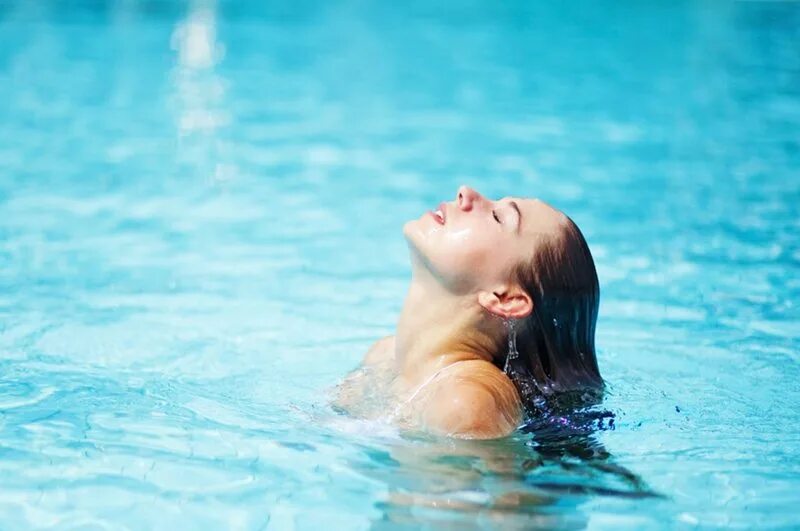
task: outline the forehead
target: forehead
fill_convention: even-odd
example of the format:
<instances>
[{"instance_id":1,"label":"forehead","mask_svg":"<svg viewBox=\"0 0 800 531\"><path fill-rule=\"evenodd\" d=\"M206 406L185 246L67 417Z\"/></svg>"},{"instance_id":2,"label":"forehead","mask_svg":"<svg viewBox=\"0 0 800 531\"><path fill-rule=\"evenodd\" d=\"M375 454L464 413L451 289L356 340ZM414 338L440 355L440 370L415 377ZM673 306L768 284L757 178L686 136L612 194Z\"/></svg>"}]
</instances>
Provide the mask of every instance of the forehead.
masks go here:
<instances>
[{"instance_id":1,"label":"forehead","mask_svg":"<svg viewBox=\"0 0 800 531\"><path fill-rule=\"evenodd\" d=\"M513 201L518 205L522 218L522 222L521 233L558 233L567 222L567 218L561 211L538 199L532 198L507 198L503 201Z\"/></svg>"}]
</instances>

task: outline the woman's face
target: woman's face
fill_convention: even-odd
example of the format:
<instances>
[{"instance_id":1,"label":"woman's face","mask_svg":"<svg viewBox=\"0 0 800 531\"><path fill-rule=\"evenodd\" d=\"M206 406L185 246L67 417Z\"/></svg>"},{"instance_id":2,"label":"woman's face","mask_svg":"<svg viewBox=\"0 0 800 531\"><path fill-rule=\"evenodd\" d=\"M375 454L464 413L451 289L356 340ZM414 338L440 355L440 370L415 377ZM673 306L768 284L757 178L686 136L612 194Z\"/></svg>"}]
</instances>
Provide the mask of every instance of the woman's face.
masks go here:
<instances>
[{"instance_id":1,"label":"woman's face","mask_svg":"<svg viewBox=\"0 0 800 531\"><path fill-rule=\"evenodd\" d=\"M405 224L404 234L414 255L419 259L419 266L427 268L448 290L461 294L481 290L493 290L495 286L508 282L515 266L530 259L542 235L556 234L567 220L563 214L539 200L507 197L496 201L486 198L476 191L466 186L460 186L454 201L441 203L439 207Z\"/></svg>"}]
</instances>

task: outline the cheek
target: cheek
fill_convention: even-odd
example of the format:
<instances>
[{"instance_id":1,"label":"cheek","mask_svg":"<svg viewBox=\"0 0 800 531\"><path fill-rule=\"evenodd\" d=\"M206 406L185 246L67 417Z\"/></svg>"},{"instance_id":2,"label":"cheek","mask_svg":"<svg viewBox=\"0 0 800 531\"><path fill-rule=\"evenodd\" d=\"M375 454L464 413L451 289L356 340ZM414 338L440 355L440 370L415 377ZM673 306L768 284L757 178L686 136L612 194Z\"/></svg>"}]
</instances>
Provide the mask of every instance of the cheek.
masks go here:
<instances>
[{"instance_id":1,"label":"cheek","mask_svg":"<svg viewBox=\"0 0 800 531\"><path fill-rule=\"evenodd\" d=\"M495 280L499 269L504 266L504 254L496 245L496 240L489 235L477 234L466 231L459 232L457 231L443 236L435 253L435 261L438 269L460 285L466 284L472 286L481 285Z\"/></svg>"},{"instance_id":2,"label":"cheek","mask_svg":"<svg viewBox=\"0 0 800 531\"><path fill-rule=\"evenodd\" d=\"M486 286L499 280L506 268L510 251L502 236L489 231L470 228L447 230L434 223L427 223L422 219L407 223L404 229L406 238L423 260L429 270L451 289L457 292L466 292L478 287Z\"/></svg>"}]
</instances>

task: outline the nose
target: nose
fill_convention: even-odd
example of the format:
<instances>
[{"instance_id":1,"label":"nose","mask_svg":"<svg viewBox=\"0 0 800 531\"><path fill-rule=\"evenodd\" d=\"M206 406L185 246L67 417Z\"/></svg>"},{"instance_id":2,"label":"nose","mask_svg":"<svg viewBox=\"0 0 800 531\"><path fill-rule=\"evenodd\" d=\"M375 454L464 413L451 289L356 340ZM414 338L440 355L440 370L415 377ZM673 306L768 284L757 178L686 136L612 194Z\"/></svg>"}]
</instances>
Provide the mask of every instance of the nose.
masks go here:
<instances>
[{"instance_id":1,"label":"nose","mask_svg":"<svg viewBox=\"0 0 800 531\"><path fill-rule=\"evenodd\" d=\"M484 198L477 191L467 186L461 185L458 190L456 203L460 210L467 212L473 209L474 204L482 200Z\"/></svg>"}]
</instances>

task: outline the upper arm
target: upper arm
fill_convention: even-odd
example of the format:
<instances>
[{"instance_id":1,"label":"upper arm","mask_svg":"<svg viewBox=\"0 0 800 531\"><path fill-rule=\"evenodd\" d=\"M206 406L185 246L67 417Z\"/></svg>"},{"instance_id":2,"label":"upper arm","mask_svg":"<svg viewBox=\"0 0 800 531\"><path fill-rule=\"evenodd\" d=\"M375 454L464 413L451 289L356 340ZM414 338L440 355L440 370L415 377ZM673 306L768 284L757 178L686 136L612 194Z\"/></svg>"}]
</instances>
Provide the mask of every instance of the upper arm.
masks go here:
<instances>
[{"instance_id":1,"label":"upper arm","mask_svg":"<svg viewBox=\"0 0 800 531\"><path fill-rule=\"evenodd\" d=\"M487 439L503 437L513 432L518 426L521 420L521 407L517 392L512 383L503 375L461 374L438 383L423 414L423 421L427 429L438 434L474 439Z\"/></svg>"},{"instance_id":2,"label":"upper arm","mask_svg":"<svg viewBox=\"0 0 800 531\"><path fill-rule=\"evenodd\" d=\"M395 336L387 336L375 342L367 352L362 361L363 366L373 365L393 358L394 356Z\"/></svg>"},{"instance_id":3,"label":"upper arm","mask_svg":"<svg viewBox=\"0 0 800 531\"><path fill-rule=\"evenodd\" d=\"M351 411L364 400L365 392L371 381L367 378L367 370L393 358L394 354L394 336L388 336L375 342L367 352L362 361L362 365L354 370L348 375L343 380L336 388L335 395L331 402L334 407L347 411Z\"/></svg>"}]
</instances>

